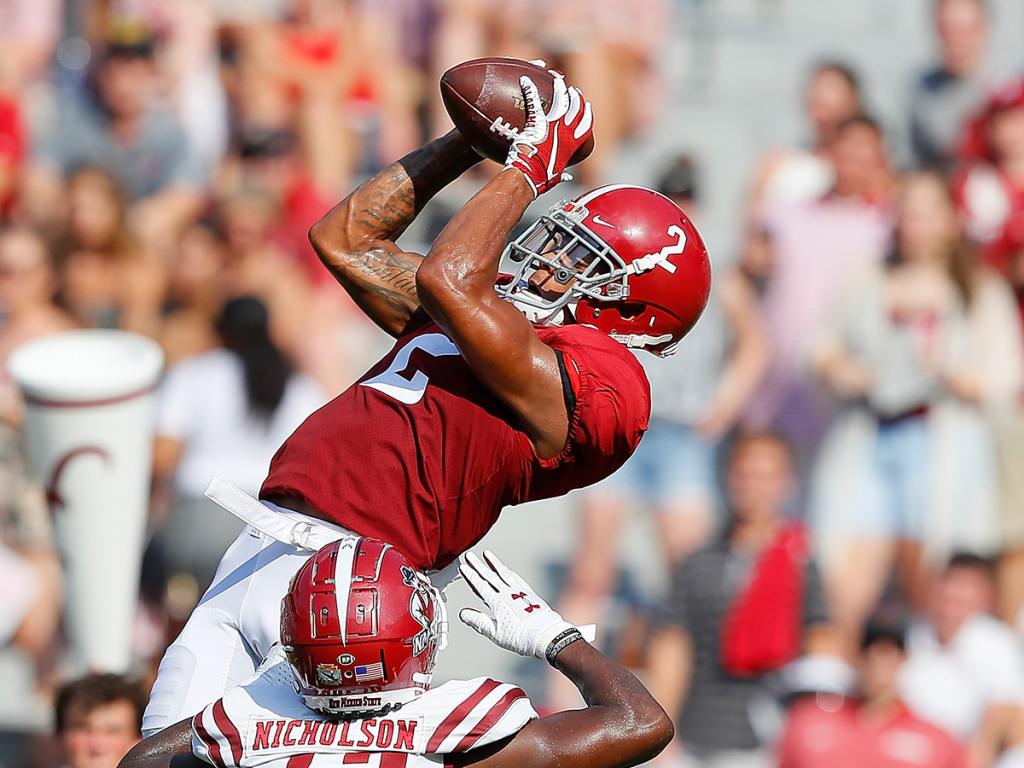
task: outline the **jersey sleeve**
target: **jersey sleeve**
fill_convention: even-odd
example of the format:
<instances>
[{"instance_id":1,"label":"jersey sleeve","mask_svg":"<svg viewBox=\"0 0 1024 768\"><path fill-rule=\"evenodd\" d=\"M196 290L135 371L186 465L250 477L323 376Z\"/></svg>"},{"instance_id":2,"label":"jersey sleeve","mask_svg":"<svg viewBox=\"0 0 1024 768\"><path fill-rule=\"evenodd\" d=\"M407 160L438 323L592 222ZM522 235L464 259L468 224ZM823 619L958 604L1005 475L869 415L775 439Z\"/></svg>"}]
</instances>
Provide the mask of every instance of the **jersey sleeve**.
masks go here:
<instances>
[{"instance_id":1,"label":"jersey sleeve","mask_svg":"<svg viewBox=\"0 0 1024 768\"><path fill-rule=\"evenodd\" d=\"M487 678L445 684L438 692L445 695L433 697L439 704L427 713L428 736L424 750L428 754L440 755L466 752L482 747L513 735L538 716L525 692L517 686Z\"/></svg>"},{"instance_id":2,"label":"jersey sleeve","mask_svg":"<svg viewBox=\"0 0 1024 768\"><path fill-rule=\"evenodd\" d=\"M552 345L558 354L570 417L568 440L563 451L552 459L538 459L539 470L529 497L538 498L565 493L570 490L597 482L615 471L632 455L648 425L651 408L650 386L642 367L632 353L603 334L589 329L579 329L587 334L579 332Z\"/></svg>"},{"instance_id":3,"label":"jersey sleeve","mask_svg":"<svg viewBox=\"0 0 1024 768\"><path fill-rule=\"evenodd\" d=\"M570 448L586 454L593 454L617 462L616 468L632 454L647 428L651 410L650 387L643 369L628 350L618 354L594 355L587 360L587 367L580 368L576 407L570 433ZM564 356L568 365L578 365L577 356L570 352Z\"/></svg>"},{"instance_id":4,"label":"jersey sleeve","mask_svg":"<svg viewBox=\"0 0 1024 768\"><path fill-rule=\"evenodd\" d=\"M192 722L192 748L194 756L218 768L237 768L242 765L243 755L241 734L236 723L227 713L223 699L219 699L195 715Z\"/></svg>"},{"instance_id":5,"label":"jersey sleeve","mask_svg":"<svg viewBox=\"0 0 1024 768\"><path fill-rule=\"evenodd\" d=\"M221 698L201 710L192 720L192 751L196 757L219 768L247 768L259 765L271 766L279 755L267 755L251 749L252 745L259 742L260 726L253 723L263 722L263 731L267 731L267 723L275 721L292 722L308 714L290 685L290 673L279 645L275 644L250 680L230 690Z\"/></svg>"}]
</instances>

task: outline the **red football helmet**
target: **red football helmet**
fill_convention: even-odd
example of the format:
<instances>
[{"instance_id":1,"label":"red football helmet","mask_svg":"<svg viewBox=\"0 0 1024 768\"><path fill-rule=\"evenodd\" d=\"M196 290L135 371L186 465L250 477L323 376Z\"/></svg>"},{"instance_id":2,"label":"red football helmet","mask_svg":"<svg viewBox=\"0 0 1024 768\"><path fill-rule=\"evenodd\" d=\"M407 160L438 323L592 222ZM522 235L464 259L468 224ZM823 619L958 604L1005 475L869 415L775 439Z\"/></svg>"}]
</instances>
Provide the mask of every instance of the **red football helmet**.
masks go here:
<instances>
[{"instance_id":1,"label":"red football helmet","mask_svg":"<svg viewBox=\"0 0 1024 768\"><path fill-rule=\"evenodd\" d=\"M700 317L710 292L711 268L704 242L685 213L672 200L648 188L630 185L608 185L557 205L506 248L496 289L501 296L513 302L535 323L565 324L574 322L598 328L630 348L645 348L661 357L669 354Z\"/></svg>"},{"instance_id":2,"label":"red football helmet","mask_svg":"<svg viewBox=\"0 0 1024 768\"><path fill-rule=\"evenodd\" d=\"M446 644L447 622L441 593L395 548L376 539L351 537L334 542L317 551L295 574L281 606L281 642L293 671L297 689L308 706L321 712L354 716L379 715L398 708L427 691L437 652Z\"/></svg>"}]
</instances>

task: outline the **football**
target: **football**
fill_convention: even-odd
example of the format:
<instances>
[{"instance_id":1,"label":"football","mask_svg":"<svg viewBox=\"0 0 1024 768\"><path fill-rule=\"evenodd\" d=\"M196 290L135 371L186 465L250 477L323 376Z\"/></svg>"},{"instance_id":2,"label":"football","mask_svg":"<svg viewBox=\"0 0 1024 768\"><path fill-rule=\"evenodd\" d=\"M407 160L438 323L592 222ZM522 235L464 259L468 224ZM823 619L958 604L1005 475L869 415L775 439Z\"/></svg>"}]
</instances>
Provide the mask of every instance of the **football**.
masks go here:
<instances>
[{"instance_id":1,"label":"football","mask_svg":"<svg viewBox=\"0 0 1024 768\"><path fill-rule=\"evenodd\" d=\"M467 61L448 70L440 79L440 91L445 108L457 128L480 154L501 163L505 161L512 139L525 125L525 111L520 79L525 74L536 84L545 109L550 107L554 78L546 69L522 60L511 58L491 57ZM594 146L592 136L575 154L570 165L577 164L589 156Z\"/></svg>"}]
</instances>

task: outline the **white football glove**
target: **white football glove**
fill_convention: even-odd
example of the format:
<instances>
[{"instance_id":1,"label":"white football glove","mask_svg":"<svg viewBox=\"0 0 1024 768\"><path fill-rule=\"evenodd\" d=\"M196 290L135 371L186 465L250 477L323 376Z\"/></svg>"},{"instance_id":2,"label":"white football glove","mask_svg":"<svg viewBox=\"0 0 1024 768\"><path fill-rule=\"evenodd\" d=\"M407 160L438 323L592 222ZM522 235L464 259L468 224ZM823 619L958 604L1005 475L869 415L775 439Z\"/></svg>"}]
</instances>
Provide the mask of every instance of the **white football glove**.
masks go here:
<instances>
[{"instance_id":1,"label":"white football glove","mask_svg":"<svg viewBox=\"0 0 1024 768\"><path fill-rule=\"evenodd\" d=\"M562 636L579 634L573 625L565 621L519 576L508 568L491 552L485 551L483 561L470 551L463 555L459 570L469 585L490 610L491 617L474 608L462 608L459 618L470 627L499 646L523 656L545 659L551 643Z\"/></svg>"}]
</instances>

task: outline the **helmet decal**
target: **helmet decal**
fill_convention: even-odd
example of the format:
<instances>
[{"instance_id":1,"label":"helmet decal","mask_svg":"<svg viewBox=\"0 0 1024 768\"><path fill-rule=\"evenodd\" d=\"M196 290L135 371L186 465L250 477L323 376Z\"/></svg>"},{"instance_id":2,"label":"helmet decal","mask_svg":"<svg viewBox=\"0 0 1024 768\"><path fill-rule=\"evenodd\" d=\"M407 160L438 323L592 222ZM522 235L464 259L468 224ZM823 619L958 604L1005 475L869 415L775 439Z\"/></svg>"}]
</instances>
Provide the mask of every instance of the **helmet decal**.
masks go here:
<instances>
[{"instance_id":1,"label":"helmet decal","mask_svg":"<svg viewBox=\"0 0 1024 768\"><path fill-rule=\"evenodd\" d=\"M335 590L336 604L339 617L346 617L346 607L348 603L351 587L351 573L353 560L359 540L348 536L338 542L335 569ZM340 626L342 644L346 642L347 622L342 618Z\"/></svg>"},{"instance_id":2,"label":"helmet decal","mask_svg":"<svg viewBox=\"0 0 1024 768\"><path fill-rule=\"evenodd\" d=\"M340 683L342 679L342 674L341 669L338 665L326 663L317 664L316 673L317 682L324 685L336 685Z\"/></svg>"},{"instance_id":3,"label":"helmet decal","mask_svg":"<svg viewBox=\"0 0 1024 768\"><path fill-rule=\"evenodd\" d=\"M435 632L435 621L428 617L427 612L434 602L433 587L424 575L407 566L402 566L403 583L412 588L409 605L409 612L413 619L422 627L422 631L412 638L413 656L418 656L437 640Z\"/></svg>"},{"instance_id":4,"label":"helmet decal","mask_svg":"<svg viewBox=\"0 0 1024 768\"><path fill-rule=\"evenodd\" d=\"M646 271L657 267L661 267L673 275L678 267L669 260L669 256L682 255L685 250L687 239L686 232L676 224L668 226L667 235L677 237L677 243L666 245L656 253L648 254L633 262L636 272Z\"/></svg>"}]
</instances>

